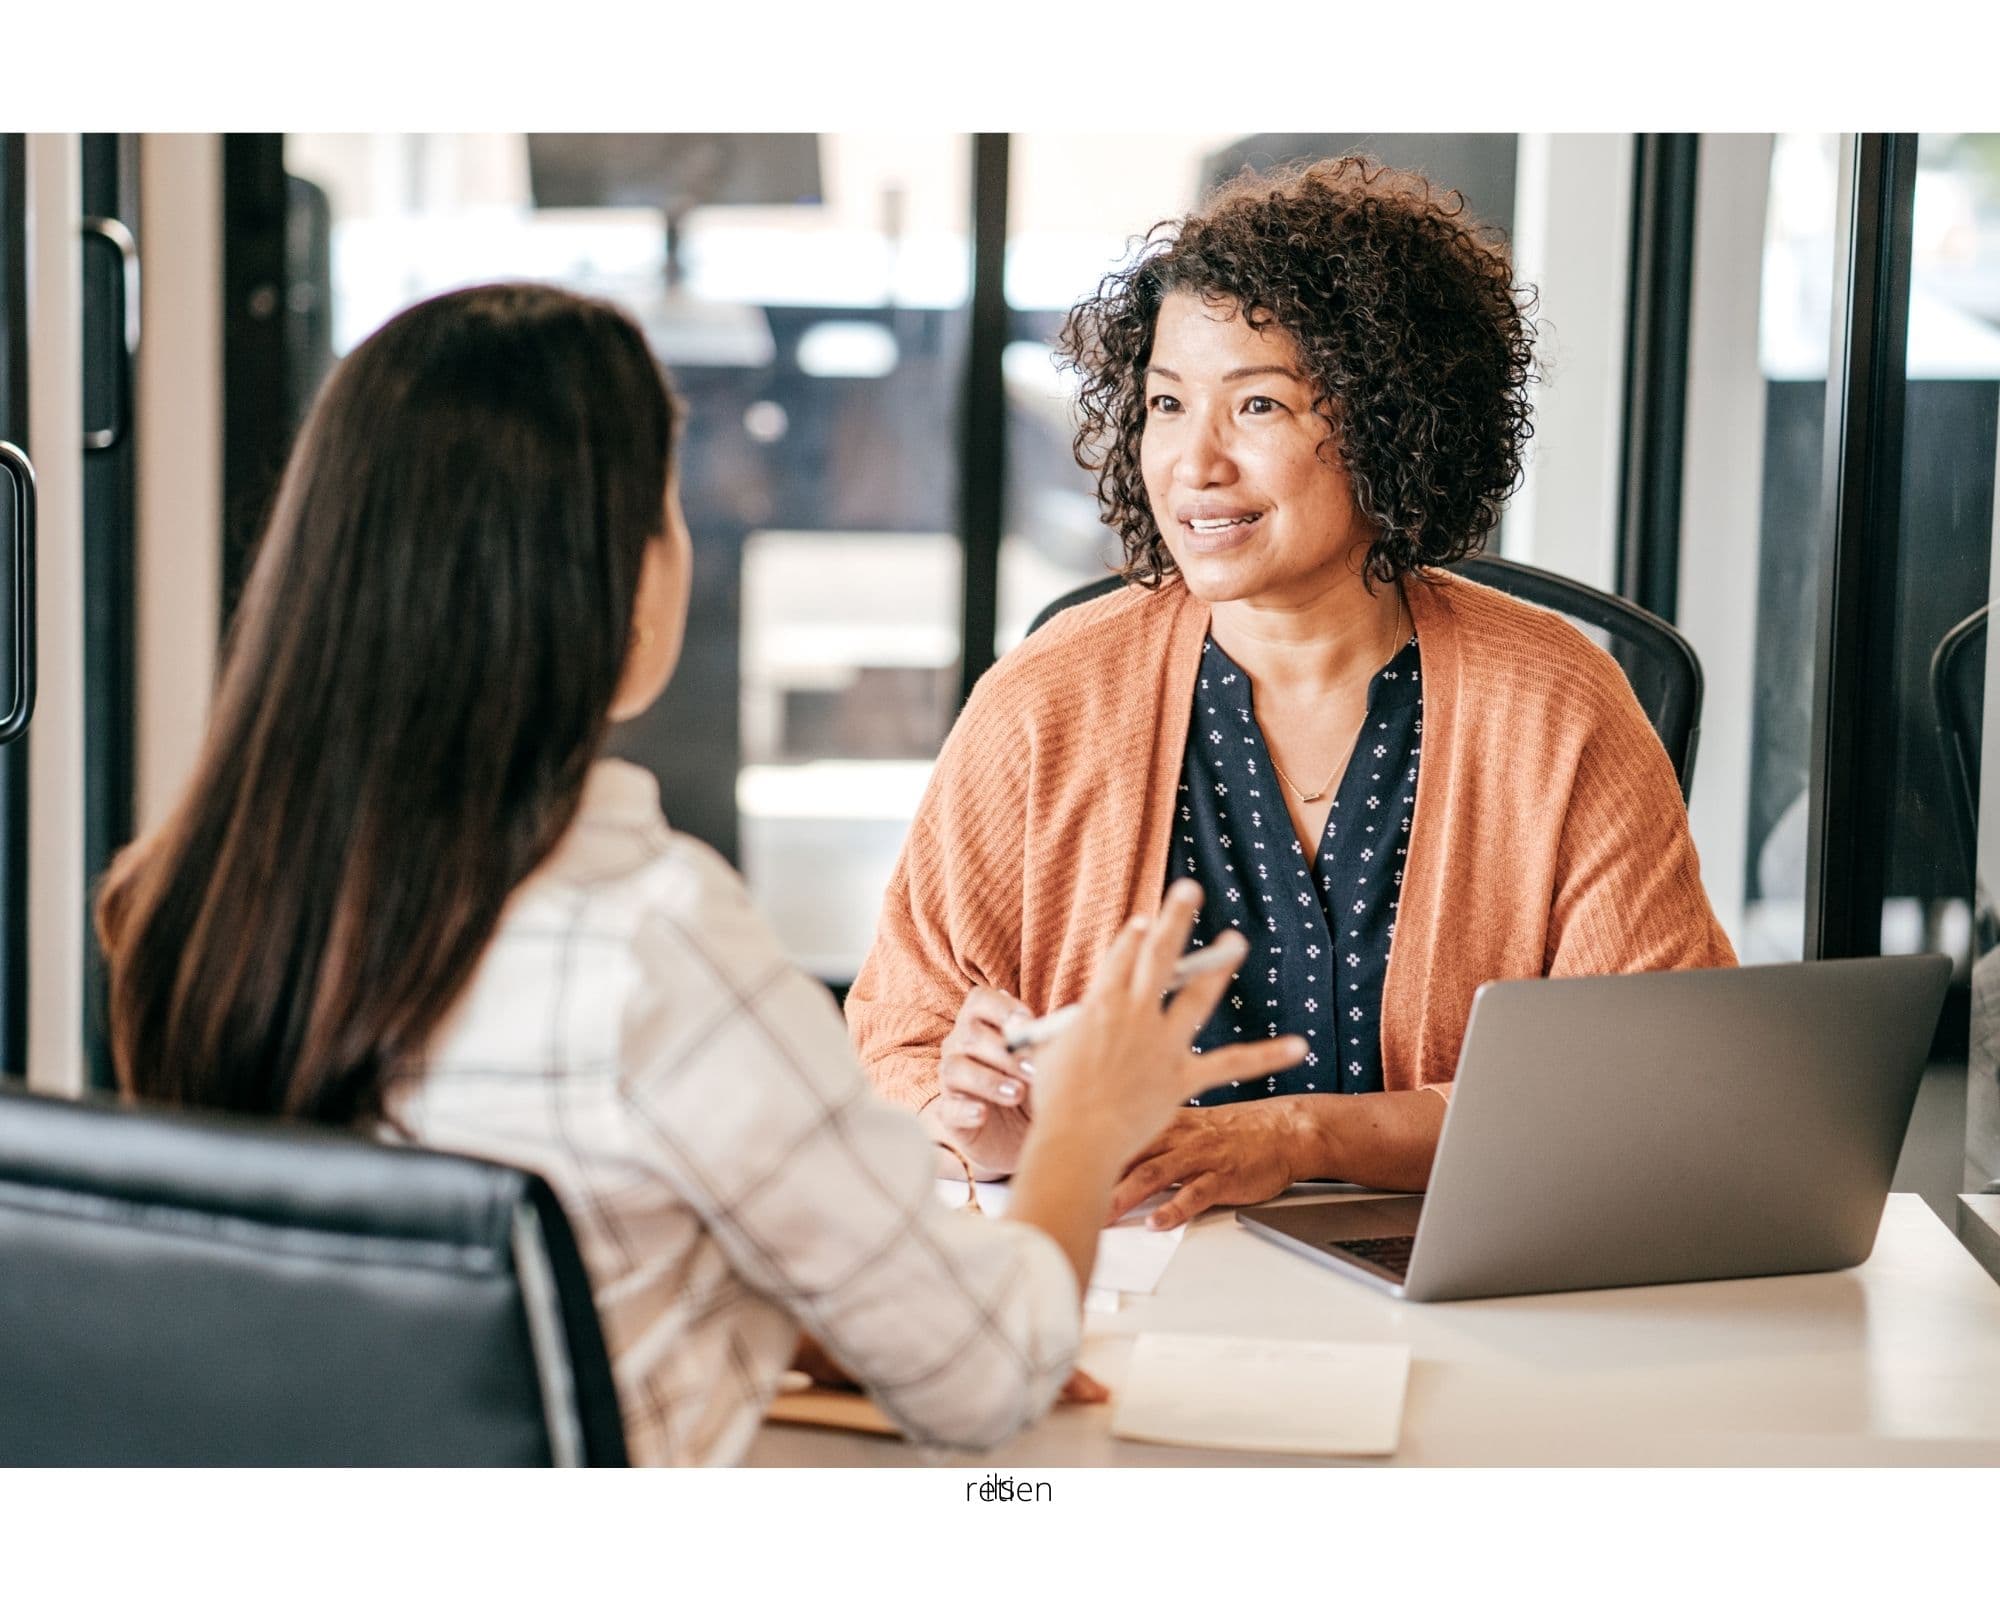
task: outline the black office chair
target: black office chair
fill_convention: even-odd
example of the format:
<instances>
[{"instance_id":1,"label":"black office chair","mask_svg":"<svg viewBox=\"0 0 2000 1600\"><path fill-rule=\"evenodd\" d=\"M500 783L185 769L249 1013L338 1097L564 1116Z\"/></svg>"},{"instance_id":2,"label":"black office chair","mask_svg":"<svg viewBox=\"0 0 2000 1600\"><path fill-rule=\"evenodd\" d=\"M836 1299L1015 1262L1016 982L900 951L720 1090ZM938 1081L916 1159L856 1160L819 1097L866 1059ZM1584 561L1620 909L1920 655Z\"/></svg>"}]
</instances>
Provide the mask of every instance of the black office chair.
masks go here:
<instances>
[{"instance_id":1,"label":"black office chair","mask_svg":"<svg viewBox=\"0 0 2000 1600\"><path fill-rule=\"evenodd\" d=\"M1972 884L1977 872L1977 796L1981 762L1982 722L1988 608L1983 606L1947 631L1937 646L1930 663L1930 687L1957 835L1961 844L1965 883Z\"/></svg>"},{"instance_id":2,"label":"black office chair","mask_svg":"<svg viewBox=\"0 0 2000 1600\"><path fill-rule=\"evenodd\" d=\"M539 1177L488 1163L287 1125L72 1102L0 1089L0 1465L625 1465L626 1456L613 1381L583 1267L562 1209Z\"/></svg>"},{"instance_id":3,"label":"black office chair","mask_svg":"<svg viewBox=\"0 0 2000 1600\"><path fill-rule=\"evenodd\" d=\"M1618 662L1673 763L1684 797L1690 792L1699 738L1703 677L1698 657L1685 637L1668 623L1628 601L1567 577L1493 556L1480 555L1450 569L1461 576L1562 614L1598 640ZM1031 633L1059 611L1115 591L1125 581L1114 574L1062 595L1039 612L1028 629Z\"/></svg>"}]
</instances>

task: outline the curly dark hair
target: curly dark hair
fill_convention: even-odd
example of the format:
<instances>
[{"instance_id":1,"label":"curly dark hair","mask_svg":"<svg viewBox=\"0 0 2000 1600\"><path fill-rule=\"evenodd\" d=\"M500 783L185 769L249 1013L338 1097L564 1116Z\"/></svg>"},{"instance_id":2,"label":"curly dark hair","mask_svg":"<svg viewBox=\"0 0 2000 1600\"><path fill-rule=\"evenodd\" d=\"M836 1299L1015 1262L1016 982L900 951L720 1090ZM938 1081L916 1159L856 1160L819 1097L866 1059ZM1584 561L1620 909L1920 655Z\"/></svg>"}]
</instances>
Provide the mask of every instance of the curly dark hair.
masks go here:
<instances>
[{"instance_id":1,"label":"curly dark hair","mask_svg":"<svg viewBox=\"0 0 2000 1600\"><path fill-rule=\"evenodd\" d=\"M1122 538L1127 580L1157 588L1174 566L1149 507L1140 465L1147 367L1161 301L1177 291L1238 308L1252 327L1278 326L1294 340L1364 517L1378 530L1364 568L1370 582L1460 560L1480 550L1520 478L1523 448L1530 437L1534 290L1515 284L1503 236L1470 220L1459 192L1435 190L1425 178L1351 156L1259 175L1246 173L1218 189L1198 212L1151 228L1130 264L1108 275L1066 318L1058 344L1063 365L1082 377L1075 459L1096 474L1104 521Z\"/></svg>"}]
</instances>

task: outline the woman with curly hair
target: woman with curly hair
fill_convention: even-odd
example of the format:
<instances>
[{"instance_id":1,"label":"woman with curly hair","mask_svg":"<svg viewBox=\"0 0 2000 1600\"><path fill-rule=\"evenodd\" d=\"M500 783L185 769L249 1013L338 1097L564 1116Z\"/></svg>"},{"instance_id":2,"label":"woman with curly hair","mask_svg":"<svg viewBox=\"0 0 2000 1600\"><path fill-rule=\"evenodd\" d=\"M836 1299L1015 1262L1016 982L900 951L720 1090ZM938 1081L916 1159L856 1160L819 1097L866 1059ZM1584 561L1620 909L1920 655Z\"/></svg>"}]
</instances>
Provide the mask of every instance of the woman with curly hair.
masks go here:
<instances>
[{"instance_id":1,"label":"woman with curly hair","mask_svg":"<svg viewBox=\"0 0 2000 1600\"><path fill-rule=\"evenodd\" d=\"M1122 918L1183 876L1207 891L1196 942L1241 930L1252 951L1199 1040L1223 1087L1195 1098L1134 1162L1113 1198L1114 1216L1177 1184L1151 1221L1171 1227L1211 1205L1259 1202L1310 1178L1413 1191L1426 1185L1474 989L1486 980L1732 964L1734 956L1705 896L1674 771L1617 665L1566 622L1445 570L1482 548L1518 478L1530 425L1531 329L1503 247L1422 179L1352 158L1228 184L1199 213L1154 229L1140 253L1069 315L1062 346L1082 382L1078 453L1125 548L1124 589L1056 616L984 677L947 742L885 898L876 943L849 996L849 1025L878 1089L912 1107L982 1175L1009 1173L1031 1120L1031 1076L1003 1044L1003 1024L1081 994ZM1300 1041L1297 1065L1267 1071L1250 1054L1284 1037Z\"/></svg>"}]
</instances>

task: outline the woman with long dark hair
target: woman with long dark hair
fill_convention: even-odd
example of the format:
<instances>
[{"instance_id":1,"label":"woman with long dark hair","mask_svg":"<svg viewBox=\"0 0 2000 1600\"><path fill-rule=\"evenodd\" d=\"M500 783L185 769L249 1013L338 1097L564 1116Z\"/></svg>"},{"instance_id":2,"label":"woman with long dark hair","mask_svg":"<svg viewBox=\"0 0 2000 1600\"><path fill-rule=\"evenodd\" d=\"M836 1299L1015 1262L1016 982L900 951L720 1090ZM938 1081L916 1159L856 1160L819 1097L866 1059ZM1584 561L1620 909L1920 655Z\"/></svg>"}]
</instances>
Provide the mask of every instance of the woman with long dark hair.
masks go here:
<instances>
[{"instance_id":1,"label":"woman with long dark hair","mask_svg":"<svg viewBox=\"0 0 2000 1600\"><path fill-rule=\"evenodd\" d=\"M988 1224L935 1203L932 1150L914 1120L869 1093L828 996L787 962L722 860L666 826L649 774L598 756L608 725L653 702L676 662L689 587L689 541L673 489L674 405L640 332L615 309L552 288L504 284L445 295L402 313L355 350L332 376L301 433L233 627L207 739L186 792L166 823L119 858L100 893L99 928L110 961L113 1045L122 1082L133 1096L377 1130L533 1167L550 1177L576 1224L612 1352L633 1460L714 1463L741 1455L804 1328L916 1438L981 1446L1039 1415L1071 1370L1097 1233L1120 1168L1207 1077L1187 1047L1228 977L1198 979L1164 1010L1157 998L1193 924L1197 895L1170 896L1158 917L1120 932L1078 1025L1039 1056L1036 1132L1021 1156L1011 1220ZM1276 1041L1271 1069L1296 1058L1292 1041Z\"/></svg>"}]
</instances>

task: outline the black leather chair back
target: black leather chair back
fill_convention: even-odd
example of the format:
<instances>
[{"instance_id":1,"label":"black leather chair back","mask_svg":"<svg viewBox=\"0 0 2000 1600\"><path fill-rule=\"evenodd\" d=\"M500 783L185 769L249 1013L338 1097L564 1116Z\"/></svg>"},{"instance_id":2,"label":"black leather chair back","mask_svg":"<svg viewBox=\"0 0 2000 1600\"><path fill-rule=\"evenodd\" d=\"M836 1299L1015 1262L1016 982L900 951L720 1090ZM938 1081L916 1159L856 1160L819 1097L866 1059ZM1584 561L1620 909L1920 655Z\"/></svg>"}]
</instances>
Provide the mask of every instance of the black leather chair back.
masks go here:
<instances>
[{"instance_id":1,"label":"black leather chair back","mask_svg":"<svg viewBox=\"0 0 2000 1600\"><path fill-rule=\"evenodd\" d=\"M287 1125L65 1101L0 1090L0 1465L622 1465L626 1459L613 1382L583 1267L563 1212L541 1178L493 1164Z\"/></svg>"},{"instance_id":2,"label":"black leather chair back","mask_svg":"<svg viewBox=\"0 0 2000 1600\"><path fill-rule=\"evenodd\" d=\"M1684 796L1690 792L1699 737L1703 676L1698 657L1685 637L1663 620L1628 601L1564 576L1483 554L1451 568L1458 575L1560 613L1596 637L1620 665L1673 764ZM1030 633L1060 611L1117 590L1124 581L1115 574L1073 590L1047 605L1030 624Z\"/></svg>"},{"instance_id":3,"label":"black leather chair back","mask_svg":"<svg viewBox=\"0 0 2000 1600\"><path fill-rule=\"evenodd\" d=\"M1977 873L1977 814L1981 753L1988 610L1984 605L1944 634L1930 664L1930 684L1956 830L1963 854L1964 883L1971 886Z\"/></svg>"}]
</instances>

